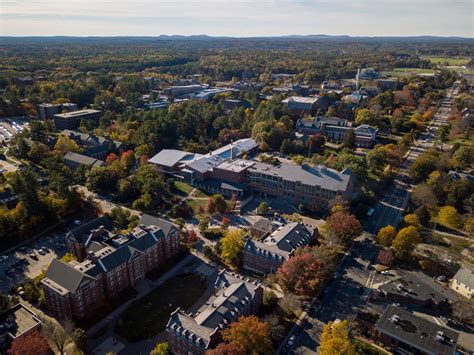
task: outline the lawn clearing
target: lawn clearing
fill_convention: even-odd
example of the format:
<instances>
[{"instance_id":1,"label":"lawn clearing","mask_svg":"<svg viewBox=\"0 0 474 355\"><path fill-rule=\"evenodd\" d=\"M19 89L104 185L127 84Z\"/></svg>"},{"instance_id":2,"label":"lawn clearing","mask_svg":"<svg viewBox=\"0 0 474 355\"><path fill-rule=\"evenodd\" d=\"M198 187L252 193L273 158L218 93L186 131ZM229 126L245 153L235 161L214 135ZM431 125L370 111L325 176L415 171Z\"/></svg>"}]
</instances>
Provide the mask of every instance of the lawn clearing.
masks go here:
<instances>
[{"instance_id":1,"label":"lawn clearing","mask_svg":"<svg viewBox=\"0 0 474 355\"><path fill-rule=\"evenodd\" d=\"M193 189L193 187L192 186L187 184L180 181L175 181L173 184L173 192L181 196L188 196L191 192Z\"/></svg>"},{"instance_id":2,"label":"lawn clearing","mask_svg":"<svg viewBox=\"0 0 474 355\"><path fill-rule=\"evenodd\" d=\"M210 195L205 192L199 189L196 189L193 195L193 197L200 198L205 198L209 196Z\"/></svg>"},{"instance_id":3,"label":"lawn clearing","mask_svg":"<svg viewBox=\"0 0 474 355\"><path fill-rule=\"evenodd\" d=\"M412 68L394 68L393 70L389 71L383 71L382 74L387 76L396 77L400 77L413 75L428 74L434 74L434 72L432 69Z\"/></svg>"},{"instance_id":4,"label":"lawn clearing","mask_svg":"<svg viewBox=\"0 0 474 355\"><path fill-rule=\"evenodd\" d=\"M122 315L116 325L115 330L120 336L130 342L137 342L152 337L165 330L165 327L169 319L171 313L179 307L185 310L189 309L204 293L206 289L206 280L201 276L194 274L181 274L170 279L144 297L132 303Z\"/></svg>"},{"instance_id":5,"label":"lawn clearing","mask_svg":"<svg viewBox=\"0 0 474 355\"><path fill-rule=\"evenodd\" d=\"M469 64L470 58L466 57L444 57L430 56L422 57L422 59L428 60L435 64L440 64L444 65L447 63L448 66L461 66Z\"/></svg>"},{"instance_id":6,"label":"lawn clearing","mask_svg":"<svg viewBox=\"0 0 474 355\"><path fill-rule=\"evenodd\" d=\"M192 208L194 214L198 214L199 205L200 207L201 205L204 209L206 206L208 201L205 199L191 199L187 201L188 205Z\"/></svg>"}]
</instances>

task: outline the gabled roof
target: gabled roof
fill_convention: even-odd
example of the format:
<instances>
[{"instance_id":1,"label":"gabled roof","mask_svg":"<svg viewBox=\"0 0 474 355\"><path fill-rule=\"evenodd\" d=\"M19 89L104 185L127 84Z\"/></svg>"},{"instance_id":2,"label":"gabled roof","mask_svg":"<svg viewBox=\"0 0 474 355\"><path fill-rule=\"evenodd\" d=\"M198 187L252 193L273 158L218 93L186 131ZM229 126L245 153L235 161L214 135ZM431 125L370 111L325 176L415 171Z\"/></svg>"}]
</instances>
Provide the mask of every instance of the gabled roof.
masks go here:
<instances>
[{"instance_id":1,"label":"gabled roof","mask_svg":"<svg viewBox=\"0 0 474 355\"><path fill-rule=\"evenodd\" d=\"M474 271L468 269L463 267L461 267L454 276L454 280L458 281L462 284L473 289L474 289Z\"/></svg>"},{"instance_id":2,"label":"gabled roof","mask_svg":"<svg viewBox=\"0 0 474 355\"><path fill-rule=\"evenodd\" d=\"M92 230L99 228L100 226L104 226L106 231L112 231L114 228L112 223L105 215L96 219L92 220L77 227L73 229L68 233L67 232L66 238L71 238L79 243L85 243L90 234Z\"/></svg>"},{"instance_id":3,"label":"gabled roof","mask_svg":"<svg viewBox=\"0 0 474 355\"><path fill-rule=\"evenodd\" d=\"M48 269L45 274L45 278L49 279L53 281L73 294L77 290L81 283L86 280L92 281L94 278L78 270L71 265L63 262L58 259L53 259Z\"/></svg>"},{"instance_id":4,"label":"gabled roof","mask_svg":"<svg viewBox=\"0 0 474 355\"><path fill-rule=\"evenodd\" d=\"M139 225L151 226L155 226L161 228L164 234L168 235L172 229L179 229L179 227L175 224L171 222L158 217L153 216L144 213L140 219L139 221Z\"/></svg>"},{"instance_id":5,"label":"gabled roof","mask_svg":"<svg viewBox=\"0 0 474 355\"><path fill-rule=\"evenodd\" d=\"M171 149L164 149L150 159L149 158L149 162L163 166L170 167L174 166L183 160L188 161L201 156L200 154L191 153L179 150Z\"/></svg>"}]
</instances>

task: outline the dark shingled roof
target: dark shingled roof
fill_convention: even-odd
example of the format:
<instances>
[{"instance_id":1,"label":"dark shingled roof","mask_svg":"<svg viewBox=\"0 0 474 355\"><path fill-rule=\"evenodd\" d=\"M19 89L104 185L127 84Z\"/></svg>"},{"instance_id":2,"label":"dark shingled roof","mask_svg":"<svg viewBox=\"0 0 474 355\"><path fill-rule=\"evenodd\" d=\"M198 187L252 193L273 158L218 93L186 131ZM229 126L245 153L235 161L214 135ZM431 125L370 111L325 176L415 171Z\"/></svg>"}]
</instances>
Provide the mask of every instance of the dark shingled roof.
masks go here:
<instances>
[{"instance_id":1,"label":"dark shingled roof","mask_svg":"<svg viewBox=\"0 0 474 355\"><path fill-rule=\"evenodd\" d=\"M178 229L178 226L175 224L166 220L153 216L147 214L143 214L141 218L140 217L139 225L144 224L142 225L149 226L153 225L162 229L165 235L168 235L171 229L174 228Z\"/></svg>"},{"instance_id":2,"label":"dark shingled roof","mask_svg":"<svg viewBox=\"0 0 474 355\"><path fill-rule=\"evenodd\" d=\"M454 354L459 334L447 328L442 327L434 323L418 317L413 314L395 306L388 306L375 325L377 330L389 336L429 354L444 354L442 355Z\"/></svg>"},{"instance_id":3,"label":"dark shingled roof","mask_svg":"<svg viewBox=\"0 0 474 355\"><path fill-rule=\"evenodd\" d=\"M73 293L74 293L82 282L87 279L93 280L93 277L89 276L84 273L65 263L58 259L53 259L48 269L45 274L45 278L50 279L59 284L64 288Z\"/></svg>"},{"instance_id":4,"label":"dark shingled roof","mask_svg":"<svg viewBox=\"0 0 474 355\"><path fill-rule=\"evenodd\" d=\"M90 234L91 230L96 229L103 225L106 230L111 231L114 229L112 222L105 216L103 216L96 219L90 221L71 230L67 235L67 237L71 237L79 243L85 243Z\"/></svg>"}]
</instances>

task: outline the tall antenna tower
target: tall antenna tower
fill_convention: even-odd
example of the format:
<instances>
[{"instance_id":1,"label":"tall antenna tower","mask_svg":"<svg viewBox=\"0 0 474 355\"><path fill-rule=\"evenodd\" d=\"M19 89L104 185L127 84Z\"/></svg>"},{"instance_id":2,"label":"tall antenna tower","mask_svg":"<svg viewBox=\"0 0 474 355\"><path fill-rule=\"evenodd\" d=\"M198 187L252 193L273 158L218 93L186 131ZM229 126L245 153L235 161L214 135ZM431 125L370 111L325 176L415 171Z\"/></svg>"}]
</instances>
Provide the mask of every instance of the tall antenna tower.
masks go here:
<instances>
[{"instance_id":1,"label":"tall antenna tower","mask_svg":"<svg viewBox=\"0 0 474 355\"><path fill-rule=\"evenodd\" d=\"M356 91L360 90L359 89L359 81L360 71L360 67L359 65L358 70L356 76Z\"/></svg>"}]
</instances>

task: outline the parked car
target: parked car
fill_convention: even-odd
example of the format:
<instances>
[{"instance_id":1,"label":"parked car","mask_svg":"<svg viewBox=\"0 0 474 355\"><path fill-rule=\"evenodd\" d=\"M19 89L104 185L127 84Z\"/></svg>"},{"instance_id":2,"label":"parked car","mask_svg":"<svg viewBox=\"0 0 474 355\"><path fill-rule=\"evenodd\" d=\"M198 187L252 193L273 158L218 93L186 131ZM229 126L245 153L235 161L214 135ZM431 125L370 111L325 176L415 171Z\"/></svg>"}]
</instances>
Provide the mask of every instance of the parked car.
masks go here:
<instances>
[{"instance_id":1,"label":"parked car","mask_svg":"<svg viewBox=\"0 0 474 355\"><path fill-rule=\"evenodd\" d=\"M34 260L38 260L38 257L35 255L37 254L31 253L30 252L29 257Z\"/></svg>"},{"instance_id":2,"label":"parked car","mask_svg":"<svg viewBox=\"0 0 474 355\"><path fill-rule=\"evenodd\" d=\"M4 255L0 256L0 261L2 262L7 260L8 258L8 256L7 255Z\"/></svg>"},{"instance_id":3,"label":"parked car","mask_svg":"<svg viewBox=\"0 0 474 355\"><path fill-rule=\"evenodd\" d=\"M382 273L380 274L388 276L393 276L393 275L389 270L385 270L380 272Z\"/></svg>"},{"instance_id":4,"label":"parked car","mask_svg":"<svg viewBox=\"0 0 474 355\"><path fill-rule=\"evenodd\" d=\"M297 336L293 335L289 338L288 343L288 345L291 346L295 343L296 337Z\"/></svg>"},{"instance_id":5,"label":"parked car","mask_svg":"<svg viewBox=\"0 0 474 355\"><path fill-rule=\"evenodd\" d=\"M439 275L441 276L436 277L436 281L441 282L445 282L447 279L447 277L443 275Z\"/></svg>"}]
</instances>

